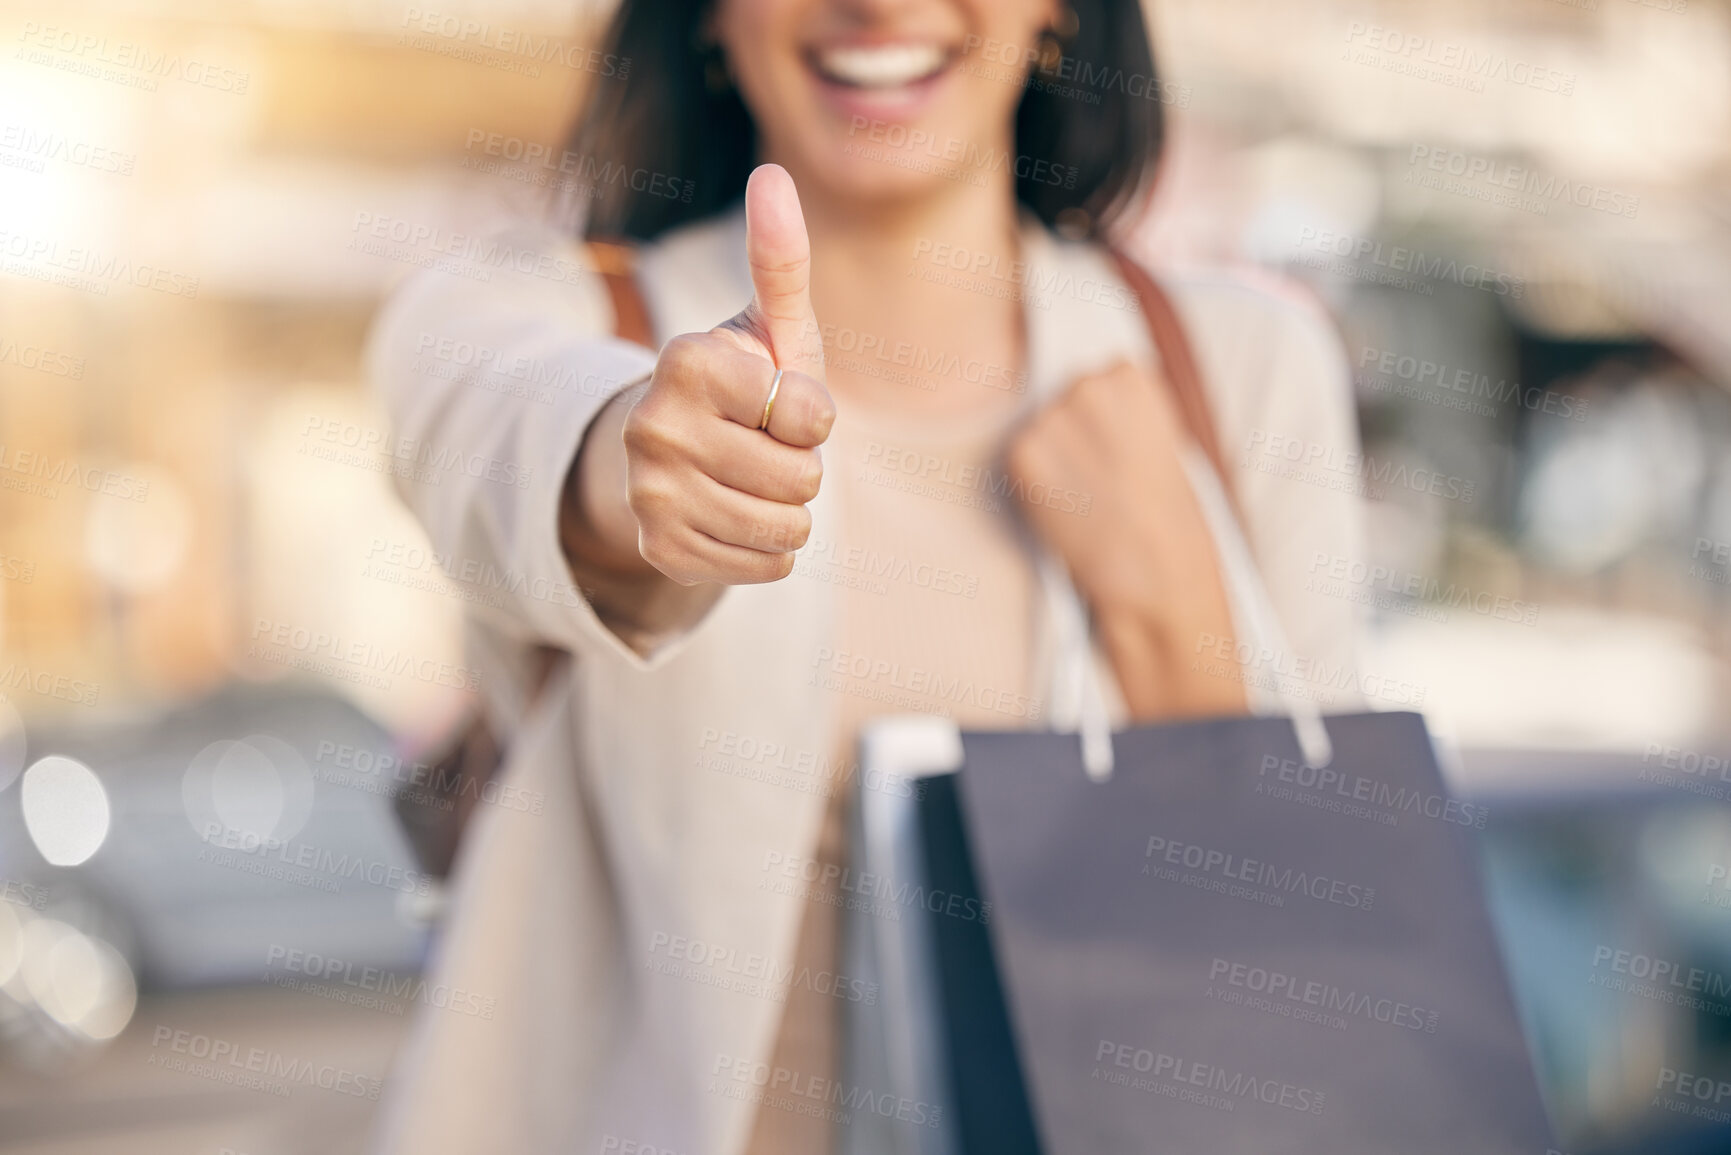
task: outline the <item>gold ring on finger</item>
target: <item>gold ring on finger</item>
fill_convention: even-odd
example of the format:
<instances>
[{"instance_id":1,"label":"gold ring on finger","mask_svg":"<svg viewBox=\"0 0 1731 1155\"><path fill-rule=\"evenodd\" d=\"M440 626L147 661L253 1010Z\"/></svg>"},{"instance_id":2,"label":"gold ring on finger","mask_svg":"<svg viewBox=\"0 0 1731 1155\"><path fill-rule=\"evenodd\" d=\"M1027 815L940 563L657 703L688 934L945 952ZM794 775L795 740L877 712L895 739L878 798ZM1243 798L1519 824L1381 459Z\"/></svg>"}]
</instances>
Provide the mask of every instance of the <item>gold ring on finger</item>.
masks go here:
<instances>
[{"instance_id":1,"label":"gold ring on finger","mask_svg":"<svg viewBox=\"0 0 1731 1155\"><path fill-rule=\"evenodd\" d=\"M774 374L768 396L764 408L762 418L758 427L759 430L767 431L770 422L772 410L778 394L784 371L778 367Z\"/></svg>"}]
</instances>

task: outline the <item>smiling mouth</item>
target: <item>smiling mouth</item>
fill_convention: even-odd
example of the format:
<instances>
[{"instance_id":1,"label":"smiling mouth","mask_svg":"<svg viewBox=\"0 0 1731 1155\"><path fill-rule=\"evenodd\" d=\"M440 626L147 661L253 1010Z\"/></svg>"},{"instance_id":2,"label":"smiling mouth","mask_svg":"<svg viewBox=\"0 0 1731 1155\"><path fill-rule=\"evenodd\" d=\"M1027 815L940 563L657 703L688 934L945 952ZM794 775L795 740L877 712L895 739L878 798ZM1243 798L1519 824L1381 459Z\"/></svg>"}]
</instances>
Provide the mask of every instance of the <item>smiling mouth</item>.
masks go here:
<instances>
[{"instance_id":1,"label":"smiling mouth","mask_svg":"<svg viewBox=\"0 0 1731 1155\"><path fill-rule=\"evenodd\" d=\"M808 55L812 68L822 79L841 86L863 90L890 91L907 88L933 78L943 72L951 62L953 53L934 43L922 42L863 46L848 46L814 49Z\"/></svg>"}]
</instances>

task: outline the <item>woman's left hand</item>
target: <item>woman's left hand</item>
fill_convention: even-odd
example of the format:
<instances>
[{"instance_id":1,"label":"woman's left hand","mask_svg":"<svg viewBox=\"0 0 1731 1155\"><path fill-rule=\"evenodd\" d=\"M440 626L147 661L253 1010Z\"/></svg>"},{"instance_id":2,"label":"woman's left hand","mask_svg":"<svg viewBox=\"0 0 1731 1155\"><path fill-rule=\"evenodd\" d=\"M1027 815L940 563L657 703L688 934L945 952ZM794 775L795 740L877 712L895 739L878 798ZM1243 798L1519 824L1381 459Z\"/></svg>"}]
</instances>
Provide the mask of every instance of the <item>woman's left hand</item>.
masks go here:
<instances>
[{"instance_id":1,"label":"woman's left hand","mask_svg":"<svg viewBox=\"0 0 1731 1155\"><path fill-rule=\"evenodd\" d=\"M1232 638L1233 629L1212 535L1185 475L1180 453L1188 438L1165 383L1149 370L1124 362L1077 380L1013 439L1005 461L1021 496L1024 515L1044 544L1062 560L1092 612L1096 634L1110 657L1128 708L1136 719L1243 713L1246 701L1239 681L1203 672L1195 658L1205 637Z\"/></svg>"}]
</instances>

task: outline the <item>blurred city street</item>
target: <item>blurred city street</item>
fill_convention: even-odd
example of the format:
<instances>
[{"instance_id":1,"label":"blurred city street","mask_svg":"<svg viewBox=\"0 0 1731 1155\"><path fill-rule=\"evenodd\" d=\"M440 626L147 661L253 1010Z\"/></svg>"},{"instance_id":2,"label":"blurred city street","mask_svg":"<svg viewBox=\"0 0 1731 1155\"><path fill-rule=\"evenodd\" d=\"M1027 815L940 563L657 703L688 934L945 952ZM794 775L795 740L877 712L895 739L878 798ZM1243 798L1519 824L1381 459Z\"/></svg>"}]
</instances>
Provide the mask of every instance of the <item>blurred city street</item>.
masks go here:
<instances>
[{"instance_id":1,"label":"blurred city street","mask_svg":"<svg viewBox=\"0 0 1731 1155\"><path fill-rule=\"evenodd\" d=\"M197 1069L191 1050L237 1039L301 1068L385 1071L407 1026L404 1017L356 1011L350 1006L298 992L266 987L148 997L140 1003L132 1028L73 1074L12 1076L0 1085L0 1115L7 1150L41 1155L95 1155L123 1151L152 1155L187 1152L302 1152L357 1153L363 1151L375 1101L344 1089L325 1088L311 1080L262 1088L238 1086ZM219 1057L210 1070L243 1071Z\"/></svg>"},{"instance_id":2,"label":"blurred city street","mask_svg":"<svg viewBox=\"0 0 1731 1155\"><path fill-rule=\"evenodd\" d=\"M473 703L462 616L498 593L447 566L391 490L388 422L365 377L364 339L383 298L421 267L488 279L465 245L581 187L558 158L591 71L498 48L518 37L590 45L610 11L602 0L467 0L438 10L380 0L0 0L0 521L0 1154L336 1155L364 1150L383 1080L417 1013L470 1013L415 985L443 908L444 886L420 870L392 807ZM1365 444L1362 464L1270 439L1225 450L1253 467L1300 463L1364 495L1371 530L1365 558L1314 557L1315 587L1366 609L1369 672L1416 689L1454 790L1491 808L1482 846L1495 912L1549 1103L1569 1154L1731 1150L1731 1124L1653 1125L1649 1071L1663 1061L1731 1080L1731 1000L1693 1004L1589 988L1620 956L1731 977L1731 886L1700 883L1731 856L1731 0L1146 0L1172 125L1160 188L1128 244L1160 268L1231 264L1327 309L1348 350Z\"/></svg>"}]
</instances>

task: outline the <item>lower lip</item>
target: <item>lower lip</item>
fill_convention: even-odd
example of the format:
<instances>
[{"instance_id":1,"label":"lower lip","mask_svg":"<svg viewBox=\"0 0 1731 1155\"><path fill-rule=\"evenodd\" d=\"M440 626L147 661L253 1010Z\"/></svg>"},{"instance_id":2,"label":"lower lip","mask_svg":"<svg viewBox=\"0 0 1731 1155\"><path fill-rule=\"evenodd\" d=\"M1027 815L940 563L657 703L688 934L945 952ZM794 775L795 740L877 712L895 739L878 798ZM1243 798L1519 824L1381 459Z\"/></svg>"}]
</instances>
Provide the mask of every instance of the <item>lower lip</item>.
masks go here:
<instances>
[{"instance_id":1,"label":"lower lip","mask_svg":"<svg viewBox=\"0 0 1731 1155\"><path fill-rule=\"evenodd\" d=\"M833 82L814 69L812 74L823 100L839 114L847 117L898 123L910 123L925 113L936 99L939 90L953 69L947 67L922 80L892 89L877 89L856 87Z\"/></svg>"}]
</instances>

